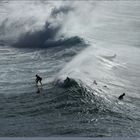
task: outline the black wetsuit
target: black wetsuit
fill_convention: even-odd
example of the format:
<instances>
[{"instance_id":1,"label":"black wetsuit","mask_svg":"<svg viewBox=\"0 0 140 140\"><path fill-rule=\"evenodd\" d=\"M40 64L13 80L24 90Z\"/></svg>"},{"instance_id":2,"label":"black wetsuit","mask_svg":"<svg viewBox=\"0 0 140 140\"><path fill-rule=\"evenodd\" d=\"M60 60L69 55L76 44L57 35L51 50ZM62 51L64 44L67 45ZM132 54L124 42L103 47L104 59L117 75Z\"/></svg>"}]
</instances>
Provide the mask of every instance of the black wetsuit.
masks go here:
<instances>
[{"instance_id":1,"label":"black wetsuit","mask_svg":"<svg viewBox=\"0 0 140 140\"><path fill-rule=\"evenodd\" d=\"M41 83L42 79L40 76L36 75L36 83L38 84L39 81L42 86L42 81Z\"/></svg>"},{"instance_id":2,"label":"black wetsuit","mask_svg":"<svg viewBox=\"0 0 140 140\"><path fill-rule=\"evenodd\" d=\"M117 98L120 100L124 99L123 98L124 95L125 97L125 93L124 93Z\"/></svg>"}]
</instances>

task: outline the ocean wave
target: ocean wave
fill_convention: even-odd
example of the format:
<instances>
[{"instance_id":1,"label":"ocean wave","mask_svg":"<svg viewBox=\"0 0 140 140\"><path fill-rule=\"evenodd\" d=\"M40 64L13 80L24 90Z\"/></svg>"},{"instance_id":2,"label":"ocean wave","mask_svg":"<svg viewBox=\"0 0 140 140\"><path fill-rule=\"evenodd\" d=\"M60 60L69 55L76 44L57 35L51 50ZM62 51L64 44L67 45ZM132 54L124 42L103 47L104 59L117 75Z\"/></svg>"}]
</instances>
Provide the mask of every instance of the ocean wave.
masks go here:
<instances>
[{"instance_id":1,"label":"ocean wave","mask_svg":"<svg viewBox=\"0 0 140 140\"><path fill-rule=\"evenodd\" d=\"M62 46L68 47L78 45L83 45L81 46L87 45L83 42L85 41L81 38L76 36L68 38L58 39L59 40L55 39L54 38L54 37L57 31L54 29L49 29L49 32L48 30L46 31L42 31L41 33L41 31L33 33L27 33L24 35L22 35L16 43L12 44L12 46L20 48L46 48ZM54 31L54 35L53 33Z\"/></svg>"},{"instance_id":2,"label":"ocean wave","mask_svg":"<svg viewBox=\"0 0 140 140\"><path fill-rule=\"evenodd\" d=\"M21 48L46 48L62 46L68 47L78 45L84 46L87 45L81 37L76 36L68 37L64 37L62 36L57 38L57 35L61 28L61 26L59 26L53 27L48 21L42 30L31 32L27 32L23 34L21 34L15 42L11 44L11 46Z\"/></svg>"},{"instance_id":3,"label":"ocean wave","mask_svg":"<svg viewBox=\"0 0 140 140\"><path fill-rule=\"evenodd\" d=\"M105 96L107 95L101 92L103 92L103 88L99 90L98 91L95 87L93 88L89 87L89 86L84 84L81 80L77 80L69 77L66 77L66 78L62 80L58 79L59 80L55 81L56 86L62 87L63 88L68 91L69 91L68 93L64 93L66 97L67 96L71 96L70 97L62 98L63 95L59 96L55 101L57 100L59 102L63 100L61 99L70 99L72 96L72 101L69 102L73 102L73 100L76 100L77 107L82 107L82 109L85 109L87 106L86 111L91 114L97 113L102 114L102 113L111 114L122 118L124 117L131 120L135 118L136 119L140 118L139 117L139 114L135 114L135 112L132 112L132 108L139 110L137 107L130 104L127 101L122 103L116 98L112 97ZM64 105L63 103L63 107L66 106L68 105L66 104ZM62 108L62 105L59 105L59 107L61 106ZM67 101L65 102L67 103ZM84 107L83 105L84 103Z\"/></svg>"},{"instance_id":4,"label":"ocean wave","mask_svg":"<svg viewBox=\"0 0 140 140\"><path fill-rule=\"evenodd\" d=\"M36 7L34 1L28 3L28 2L24 1L20 4L16 4L9 1L6 4L2 3L5 6L1 9L6 12L6 8L10 8L17 7L15 8L19 10L19 14L20 13L24 12L20 10L22 6L27 5L29 6L25 8L24 14L20 14L20 18L16 13L14 8L13 12L7 11L0 22L1 35L0 36L0 45L3 46L11 46L21 48L44 48L60 46L64 46L68 47L78 45L85 45L85 42L83 38L79 35L73 34L75 35L69 35L67 36L62 30L64 29L65 25L65 21L70 12L74 11L73 5L70 6L68 3L63 3L62 5L61 1L59 6L56 5L57 2L46 2L45 5L41 2L37 2L39 3L39 10L41 6L41 10L39 12L41 16L37 16L36 13ZM32 12L27 8L29 7L33 9L33 11ZM26 14L26 17L23 15ZM43 13L47 13L46 15ZM14 18L10 18L13 17L14 15Z\"/></svg>"}]
</instances>

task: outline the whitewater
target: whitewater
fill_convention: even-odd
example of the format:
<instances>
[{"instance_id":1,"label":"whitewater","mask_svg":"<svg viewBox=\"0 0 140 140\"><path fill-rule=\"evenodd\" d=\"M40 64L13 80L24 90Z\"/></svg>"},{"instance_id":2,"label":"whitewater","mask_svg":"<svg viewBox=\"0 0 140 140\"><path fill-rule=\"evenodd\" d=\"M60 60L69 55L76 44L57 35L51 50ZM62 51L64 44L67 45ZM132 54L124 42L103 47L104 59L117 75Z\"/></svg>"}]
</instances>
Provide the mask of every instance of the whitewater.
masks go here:
<instances>
[{"instance_id":1,"label":"whitewater","mask_svg":"<svg viewBox=\"0 0 140 140\"><path fill-rule=\"evenodd\" d=\"M140 137L140 131L140 75L140 1L60 1L24 0L20 1L4 0L0 2L0 94L0 137L13 136L23 136L27 137L44 136L59 136L113 137ZM37 86L35 82L35 74L41 75L43 86ZM117 100L122 93L126 94L123 100Z\"/></svg>"}]
</instances>

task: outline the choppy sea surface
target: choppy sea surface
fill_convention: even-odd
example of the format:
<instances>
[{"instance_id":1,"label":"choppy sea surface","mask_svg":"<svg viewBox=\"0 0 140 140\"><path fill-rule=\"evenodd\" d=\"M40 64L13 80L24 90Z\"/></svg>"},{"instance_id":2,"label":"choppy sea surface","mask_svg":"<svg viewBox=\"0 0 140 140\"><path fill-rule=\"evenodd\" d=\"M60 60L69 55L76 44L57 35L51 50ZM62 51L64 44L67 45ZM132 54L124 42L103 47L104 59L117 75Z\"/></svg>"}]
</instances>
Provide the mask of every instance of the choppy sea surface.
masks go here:
<instances>
[{"instance_id":1,"label":"choppy sea surface","mask_svg":"<svg viewBox=\"0 0 140 140\"><path fill-rule=\"evenodd\" d=\"M4 0L0 2L0 137L19 136L31 137L40 136L58 136L111 137L140 137L140 59L140 1L46 1L24 0L20 1ZM43 86L37 86L35 82L35 74L41 75ZM126 94L123 100L117 100L122 93ZM93 81L96 80L97 84Z\"/></svg>"}]
</instances>

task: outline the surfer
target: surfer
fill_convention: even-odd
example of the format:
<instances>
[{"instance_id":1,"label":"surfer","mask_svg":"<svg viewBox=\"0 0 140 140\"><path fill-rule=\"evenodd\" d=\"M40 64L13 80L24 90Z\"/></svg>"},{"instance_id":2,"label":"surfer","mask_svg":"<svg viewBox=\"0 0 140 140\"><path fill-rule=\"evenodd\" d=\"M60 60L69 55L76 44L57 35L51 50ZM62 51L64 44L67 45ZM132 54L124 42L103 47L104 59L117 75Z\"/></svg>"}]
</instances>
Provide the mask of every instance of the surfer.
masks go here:
<instances>
[{"instance_id":1,"label":"surfer","mask_svg":"<svg viewBox=\"0 0 140 140\"><path fill-rule=\"evenodd\" d=\"M125 93L124 93L117 98L120 100L122 100L125 95Z\"/></svg>"},{"instance_id":2,"label":"surfer","mask_svg":"<svg viewBox=\"0 0 140 140\"><path fill-rule=\"evenodd\" d=\"M42 86L42 81L41 83L42 79L42 78L36 74L36 84L38 84L38 81Z\"/></svg>"},{"instance_id":3,"label":"surfer","mask_svg":"<svg viewBox=\"0 0 140 140\"><path fill-rule=\"evenodd\" d=\"M93 84L97 85L97 83L95 79L93 83Z\"/></svg>"},{"instance_id":4,"label":"surfer","mask_svg":"<svg viewBox=\"0 0 140 140\"><path fill-rule=\"evenodd\" d=\"M65 82L70 82L70 78L68 76L65 80Z\"/></svg>"}]
</instances>

